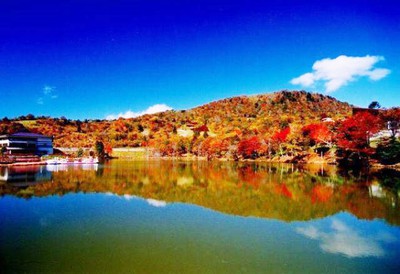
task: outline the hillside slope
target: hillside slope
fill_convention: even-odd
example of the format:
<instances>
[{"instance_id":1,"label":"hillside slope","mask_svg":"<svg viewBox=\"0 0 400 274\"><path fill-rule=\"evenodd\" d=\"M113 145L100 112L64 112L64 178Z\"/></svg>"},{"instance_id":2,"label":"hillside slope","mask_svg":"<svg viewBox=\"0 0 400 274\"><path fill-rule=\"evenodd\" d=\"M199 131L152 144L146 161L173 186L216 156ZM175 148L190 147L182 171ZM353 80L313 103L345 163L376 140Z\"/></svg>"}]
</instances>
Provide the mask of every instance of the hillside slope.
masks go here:
<instances>
[{"instance_id":1,"label":"hillside slope","mask_svg":"<svg viewBox=\"0 0 400 274\"><path fill-rule=\"evenodd\" d=\"M131 147L146 146L154 148L162 155L180 155L186 153L192 153L197 155L212 154L217 157L232 156L233 151L236 151L241 140L255 136L264 143L282 130L289 128L288 142L294 145L301 134L301 130L306 124L320 123L322 119L328 117L336 121L351 115L351 106L328 96L300 91L282 91L277 93L249 96L242 96L224 99L188 110L176 111L170 111L128 119L120 119L111 121L103 120L70 120L66 118L49 118L43 117L35 119L25 120L3 121L0 125L0 133L8 133L19 130L24 127L28 130L54 136L54 146L59 147L93 147L96 140L100 140L107 145L113 147ZM220 150L217 152L211 149Z\"/></svg>"}]
</instances>

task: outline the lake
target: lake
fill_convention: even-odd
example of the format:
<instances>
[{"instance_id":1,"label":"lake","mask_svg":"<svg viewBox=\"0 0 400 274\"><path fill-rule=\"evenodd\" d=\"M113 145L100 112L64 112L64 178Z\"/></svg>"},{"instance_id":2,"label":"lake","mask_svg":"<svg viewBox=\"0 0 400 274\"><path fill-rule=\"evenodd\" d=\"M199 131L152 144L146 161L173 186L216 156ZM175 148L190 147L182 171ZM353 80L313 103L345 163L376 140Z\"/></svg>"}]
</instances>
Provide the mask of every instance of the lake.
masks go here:
<instances>
[{"instance_id":1,"label":"lake","mask_svg":"<svg viewBox=\"0 0 400 274\"><path fill-rule=\"evenodd\" d=\"M101 165L59 166L41 166L0 168L0 264L2 273L29 272L164 273L396 273L400 268L400 213L399 209L400 185L400 172L388 171L367 175L355 172L343 172L331 166L301 166L280 164L160 161L131 161L113 160Z\"/></svg>"}]
</instances>

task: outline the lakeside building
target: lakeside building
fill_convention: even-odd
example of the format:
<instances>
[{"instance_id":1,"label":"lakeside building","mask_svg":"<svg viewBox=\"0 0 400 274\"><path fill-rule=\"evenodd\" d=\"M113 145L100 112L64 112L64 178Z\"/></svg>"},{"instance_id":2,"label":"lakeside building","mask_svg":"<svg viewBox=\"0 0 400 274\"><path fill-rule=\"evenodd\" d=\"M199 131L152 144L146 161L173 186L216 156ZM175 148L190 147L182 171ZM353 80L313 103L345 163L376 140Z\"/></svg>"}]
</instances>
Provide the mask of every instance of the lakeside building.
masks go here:
<instances>
[{"instance_id":1,"label":"lakeside building","mask_svg":"<svg viewBox=\"0 0 400 274\"><path fill-rule=\"evenodd\" d=\"M41 156L51 154L53 153L53 137L47 136L41 134L25 132L21 132L17 133L4 135L0 135L0 147L5 147L5 154L29 154Z\"/></svg>"},{"instance_id":2,"label":"lakeside building","mask_svg":"<svg viewBox=\"0 0 400 274\"><path fill-rule=\"evenodd\" d=\"M381 109L375 109L365 108L357 107L353 107L352 110L352 114L353 116L357 114L358 113L366 113L366 112L375 116L377 116L385 110Z\"/></svg>"}]
</instances>

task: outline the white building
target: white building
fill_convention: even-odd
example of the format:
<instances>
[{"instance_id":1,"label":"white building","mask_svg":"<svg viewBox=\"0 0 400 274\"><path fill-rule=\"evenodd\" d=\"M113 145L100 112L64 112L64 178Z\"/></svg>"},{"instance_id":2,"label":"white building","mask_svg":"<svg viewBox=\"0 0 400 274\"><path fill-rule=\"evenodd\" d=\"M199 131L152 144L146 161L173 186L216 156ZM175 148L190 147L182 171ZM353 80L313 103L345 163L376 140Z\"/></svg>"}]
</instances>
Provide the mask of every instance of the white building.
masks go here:
<instances>
[{"instance_id":1,"label":"white building","mask_svg":"<svg viewBox=\"0 0 400 274\"><path fill-rule=\"evenodd\" d=\"M25 132L20 132L15 134L1 135L0 138L0 148L4 146L6 150L6 154L32 154L40 156L54 153L53 152L53 137L47 136L41 134Z\"/></svg>"}]
</instances>

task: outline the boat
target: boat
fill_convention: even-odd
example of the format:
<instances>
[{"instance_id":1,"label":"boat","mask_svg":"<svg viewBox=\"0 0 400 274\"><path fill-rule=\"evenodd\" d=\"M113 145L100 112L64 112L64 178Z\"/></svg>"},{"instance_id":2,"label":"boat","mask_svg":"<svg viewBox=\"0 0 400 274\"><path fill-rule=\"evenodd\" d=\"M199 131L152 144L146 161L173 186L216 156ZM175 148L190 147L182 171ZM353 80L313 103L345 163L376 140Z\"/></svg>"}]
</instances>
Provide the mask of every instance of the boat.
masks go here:
<instances>
[{"instance_id":1,"label":"boat","mask_svg":"<svg viewBox=\"0 0 400 274\"><path fill-rule=\"evenodd\" d=\"M99 162L98 158L96 157L92 158L94 157L86 157L82 158L76 159L72 162L75 164L98 164Z\"/></svg>"},{"instance_id":2,"label":"boat","mask_svg":"<svg viewBox=\"0 0 400 274\"><path fill-rule=\"evenodd\" d=\"M55 165L59 164L58 158L51 158L53 159L49 159L45 160L46 164L49 165Z\"/></svg>"}]
</instances>

